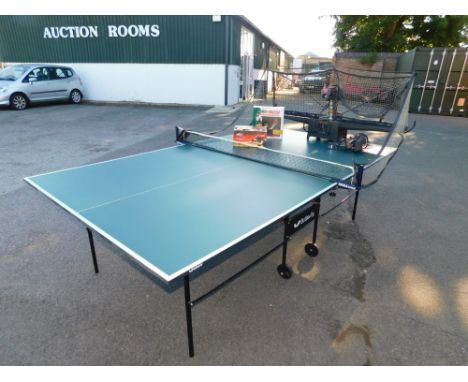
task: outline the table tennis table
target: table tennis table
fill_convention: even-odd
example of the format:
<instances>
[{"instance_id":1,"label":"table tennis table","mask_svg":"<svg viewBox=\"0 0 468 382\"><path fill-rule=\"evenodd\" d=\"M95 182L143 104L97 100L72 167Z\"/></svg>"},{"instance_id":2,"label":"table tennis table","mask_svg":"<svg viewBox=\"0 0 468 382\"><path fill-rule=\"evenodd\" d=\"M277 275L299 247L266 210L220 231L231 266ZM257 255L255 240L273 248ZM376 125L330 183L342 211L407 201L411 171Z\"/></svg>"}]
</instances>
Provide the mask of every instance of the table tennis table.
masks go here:
<instances>
[{"instance_id":1,"label":"table tennis table","mask_svg":"<svg viewBox=\"0 0 468 382\"><path fill-rule=\"evenodd\" d=\"M287 245L291 236L309 223L314 222L311 242L306 245L305 252L312 256L318 255L316 242L321 197L338 187L342 187L355 194L353 220L356 212L357 198L365 169L384 157L367 152L354 153L346 150L330 150L325 142L306 138L307 133L286 130L283 139L268 140L265 148L236 148L227 137L214 137L176 127L177 144L171 147L25 178L25 181L84 223L88 236L95 273L99 272L93 236L94 232L116 245L140 268L154 276L167 291L172 291L183 285L189 356L194 357L194 345L192 323L192 309L197 305L277 250L282 249L282 260L277 269L281 277L289 278L293 275L287 264ZM284 226L282 241L226 280L198 298L191 298L190 281L262 237L273 228Z\"/></svg>"}]
</instances>

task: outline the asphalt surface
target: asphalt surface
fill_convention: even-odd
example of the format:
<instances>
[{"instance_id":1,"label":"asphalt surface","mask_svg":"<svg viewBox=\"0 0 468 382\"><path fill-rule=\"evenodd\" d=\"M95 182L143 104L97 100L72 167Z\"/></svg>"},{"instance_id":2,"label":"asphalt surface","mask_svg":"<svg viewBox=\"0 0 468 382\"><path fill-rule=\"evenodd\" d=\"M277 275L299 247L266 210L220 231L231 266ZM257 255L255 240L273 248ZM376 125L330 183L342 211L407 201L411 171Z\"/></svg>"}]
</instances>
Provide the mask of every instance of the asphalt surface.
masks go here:
<instances>
[{"instance_id":1,"label":"asphalt surface","mask_svg":"<svg viewBox=\"0 0 468 382\"><path fill-rule=\"evenodd\" d=\"M342 206L320 220L318 239L321 254L316 258L307 257L302 248L311 235L311 227L300 231L289 243L289 261L295 275L289 280L280 279L275 269L282 255L279 251L193 310L195 358L189 359L187 352L183 290L167 293L126 261L121 251L100 238L95 240L100 272L94 275L86 232L82 224L22 181L25 176L174 145L174 124L206 132L229 127L240 112L235 110L131 105L66 105L57 104L31 108L21 112L0 109L0 365L391 365L466 365L468 361L468 259L466 233L468 225L468 119L417 115L409 117L418 123L378 183L362 192L356 222L351 220L351 204ZM193 282L193 297L203 293L281 240L281 231L275 232ZM245 110L236 123L248 124L249 110ZM325 198L325 208L337 199Z\"/></svg>"}]
</instances>

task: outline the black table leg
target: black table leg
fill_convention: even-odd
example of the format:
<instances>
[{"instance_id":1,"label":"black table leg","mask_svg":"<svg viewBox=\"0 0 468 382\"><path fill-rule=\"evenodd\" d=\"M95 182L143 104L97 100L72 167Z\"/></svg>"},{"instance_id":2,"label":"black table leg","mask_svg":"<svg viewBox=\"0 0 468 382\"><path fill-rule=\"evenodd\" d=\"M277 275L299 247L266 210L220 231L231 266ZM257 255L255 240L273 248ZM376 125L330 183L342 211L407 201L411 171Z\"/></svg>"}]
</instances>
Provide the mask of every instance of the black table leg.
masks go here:
<instances>
[{"instance_id":1,"label":"black table leg","mask_svg":"<svg viewBox=\"0 0 468 382\"><path fill-rule=\"evenodd\" d=\"M315 244L316 242L317 233L318 229L318 223L320 211L320 207L321 199L319 198L317 198L315 202L314 224L312 243Z\"/></svg>"},{"instance_id":2,"label":"black table leg","mask_svg":"<svg viewBox=\"0 0 468 382\"><path fill-rule=\"evenodd\" d=\"M87 227L88 236L90 244L91 251L93 262L95 273L99 273L99 272L96 255L92 231Z\"/></svg>"},{"instance_id":3,"label":"black table leg","mask_svg":"<svg viewBox=\"0 0 468 382\"><path fill-rule=\"evenodd\" d=\"M286 265L287 252L287 248L289 237L287 233L287 226L289 222L289 218L285 218L284 221L284 230L282 246L283 250L282 255L282 262L279 266L278 264L277 270L279 274L282 278L288 279L292 277L292 272L290 268Z\"/></svg>"},{"instance_id":4,"label":"black table leg","mask_svg":"<svg viewBox=\"0 0 468 382\"><path fill-rule=\"evenodd\" d=\"M192 303L190 293L190 288L189 273L184 278L184 285L185 307L186 312L187 334L188 340L189 356L192 357L194 356L194 345L193 338L192 315Z\"/></svg>"},{"instance_id":5,"label":"black table leg","mask_svg":"<svg viewBox=\"0 0 468 382\"><path fill-rule=\"evenodd\" d=\"M318 248L315 243L316 243L317 234L318 228L318 223L320 212L320 206L321 200L322 199L318 198L314 201L315 212L314 210L314 226L313 230L312 241L311 243L307 243L304 248L306 253L310 256L314 257L318 255L319 251Z\"/></svg>"},{"instance_id":6,"label":"black table leg","mask_svg":"<svg viewBox=\"0 0 468 382\"><path fill-rule=\"evenodd\" d=\"M356 173L356 184L357 190L356 188L355 198L352 216L352 220L355 220L356 213L357 209L359 194L360 189L362 185L362 181L364 169L364 165L356 165L357 168Z\"/></svg>"}]
</instances>

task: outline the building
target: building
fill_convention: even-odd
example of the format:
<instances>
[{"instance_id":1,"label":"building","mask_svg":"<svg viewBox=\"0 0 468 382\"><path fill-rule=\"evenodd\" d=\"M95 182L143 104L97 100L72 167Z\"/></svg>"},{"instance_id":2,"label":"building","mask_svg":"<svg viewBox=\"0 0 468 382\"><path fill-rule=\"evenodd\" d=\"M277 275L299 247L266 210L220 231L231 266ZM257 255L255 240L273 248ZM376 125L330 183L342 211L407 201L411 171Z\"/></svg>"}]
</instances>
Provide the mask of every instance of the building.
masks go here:
<instances>
[{"instance_id":1,"label":"building","mask_svg":"<svg viewBox=\"0 0 468 382\"><path fill-rule=\"evenodd\" d=\"M315 70L324 70L329 69L332 65L332 58L322 57L318 56L312 52L307 52L295 58L297 63L294 68L299 68L303 72L309 72Z\"/></svg>"},{"instance_id":2,"label":"building","mask_svg":"<svg viewBox=\"0 0 468 382\"><path fill-rule=\"evenodd\" d=\"M253 96L255 88L271 86L271 74L268 69L279 69L292 65L292 56L268 37L246 18L241 16L154 16L0 16L0 62L8 64L19 63L35 63L66 64L73 67L83 81L85 88L85 98L94 101L122 101L173 104L230 105Z\"/></svg>"}]
</instances>

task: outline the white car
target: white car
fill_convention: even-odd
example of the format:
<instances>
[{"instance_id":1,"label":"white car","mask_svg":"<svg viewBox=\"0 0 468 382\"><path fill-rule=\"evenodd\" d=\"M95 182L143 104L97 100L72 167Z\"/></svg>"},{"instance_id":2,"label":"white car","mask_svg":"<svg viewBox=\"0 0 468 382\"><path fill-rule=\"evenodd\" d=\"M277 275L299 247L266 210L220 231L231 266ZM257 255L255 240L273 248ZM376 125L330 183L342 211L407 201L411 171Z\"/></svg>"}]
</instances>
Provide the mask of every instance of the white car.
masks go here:
<instances>
[{"instance_id":1,"label":"white car","mask_svg":"<svg viewBox=\"0 0 468 382\"><path fill-rule=\"evenodd\" d=\"M31 64L20 64L7 67L0 71L0 105L7 105L16 110L22 110L28 107L31 103L55 100L67 100L72 103L76 104L81 102L83 98L83 84L72 68L64 66L39 64L35 65Z\"/></svg>"}]
</instances>

